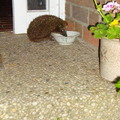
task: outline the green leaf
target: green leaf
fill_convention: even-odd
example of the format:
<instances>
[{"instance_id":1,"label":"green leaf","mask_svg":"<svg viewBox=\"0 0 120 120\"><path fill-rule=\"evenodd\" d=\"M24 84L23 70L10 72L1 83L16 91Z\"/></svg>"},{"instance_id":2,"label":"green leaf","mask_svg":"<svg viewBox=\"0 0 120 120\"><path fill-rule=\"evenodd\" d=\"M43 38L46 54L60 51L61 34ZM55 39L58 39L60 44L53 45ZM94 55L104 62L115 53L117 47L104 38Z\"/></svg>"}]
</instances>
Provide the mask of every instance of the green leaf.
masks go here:
<instances>
[{"instance_id":1,"label":"green leaf","mask_svg":"<svg viewBox=\"0 0 120 120\"><path fill-rule=\"evenodd\" d=\"M120 93L120 90L117 92Z\"/></svg>"},{"instance_id":2,"label":"green leaf","mask_svg":"<svg viewBox=\"0 0 120 120\"><path fill-rule=\"evenodd\" d=\"M120 13L117 13L116 18L116 19L120 20Z\"/></svg>"},{"instance_id":3,"label":"green leaf","mask_svg":"<svg viewBox=\"0 0 120 120\"><path fill-rule=\"evenodd\" d=\"M102 5L97 5L97 9L98 11L102 11Z\"/></svg>"},{"instance_id":4,"label":"green leaf","mask_svg":"<svg viewBox=\"0 0 120 120\"><path fill-rule=\"evenodd\" d=\"M120 27L114 25L110 27L109 28L107 31L107 37L110 39L116 38L120 36Z\"/></svg>"},{"instance_id":5,"label":"green leaf","mask_svg":"<svg viewBox=\"0 0 120 120\"><path fill-rule=\"evenodd\" d=\"M92 32L97 29L95 28L97 27L93 27L93 26L88 29Z\"/></svg>"},{"instance_id":6,"label":"green leaf","mask_svg":"<svg viewBox=\"0 0 120 120\"><path fill-rule=\"evenodd\" d=\"M57 120L62 120L59 118L57 118Z\"/></svg>"},{"instance_id":7,"label":"green leaf","mask_svg":"<svg viewBox=\"0 0 120 120\"><path fill-rule=\"evenodd\" d=\"M102 29L98 29L94 31L94 37L98 38L99 39L105 36L106 34L106 30Z\"/></svg>"},{"instance_id":8,"label":"green leaf","mask_svg":"<svg viewBox=\"0 0 120 120\"><path fill-rule=\"evenodd\" d=\"M97 27L103 29L107 28L106 27L106 25L101 23L97 24Z\"/></svg>"},{"instance_id":9,"label":"green leaf","mask_svg":"<svg viewBox=\"0 0 120 120\"><path fill-rule=\"evenodd\" d=\"M105 15L105 17L103 19L104 22L108 24L112 22L114 18L109 14Z\"/></svg>"},{"instance_id":10,"label":"green leaf","mask_svg":"<svg viewBox=\"0 0 120 120\"><path fill-rule=\"evenodd\" d=\"M116 88L120 88L120 81L118 81L115 85Z\"/></svg>"}]
</instances>

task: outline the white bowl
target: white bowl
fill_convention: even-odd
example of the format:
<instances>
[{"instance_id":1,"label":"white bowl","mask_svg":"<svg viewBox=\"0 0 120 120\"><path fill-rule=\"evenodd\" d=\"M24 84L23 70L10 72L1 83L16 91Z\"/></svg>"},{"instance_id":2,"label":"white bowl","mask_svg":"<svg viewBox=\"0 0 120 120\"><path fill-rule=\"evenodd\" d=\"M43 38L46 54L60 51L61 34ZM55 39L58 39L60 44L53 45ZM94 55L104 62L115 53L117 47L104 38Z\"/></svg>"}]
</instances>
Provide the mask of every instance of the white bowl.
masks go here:
<instances>
[{"instance_id":1,"label":"white bowl","mask_svg":"<svg viewBox=\"0 0 120 120\"><path fill-rule=\"evenodd\" d=\"M51 33L51 34L57 42L61 45L71 45L77 38L80 34L79 32L73 31L66 31L67 33L67 37L64 36L58 33Z\"/></svg>"}]
</instances>

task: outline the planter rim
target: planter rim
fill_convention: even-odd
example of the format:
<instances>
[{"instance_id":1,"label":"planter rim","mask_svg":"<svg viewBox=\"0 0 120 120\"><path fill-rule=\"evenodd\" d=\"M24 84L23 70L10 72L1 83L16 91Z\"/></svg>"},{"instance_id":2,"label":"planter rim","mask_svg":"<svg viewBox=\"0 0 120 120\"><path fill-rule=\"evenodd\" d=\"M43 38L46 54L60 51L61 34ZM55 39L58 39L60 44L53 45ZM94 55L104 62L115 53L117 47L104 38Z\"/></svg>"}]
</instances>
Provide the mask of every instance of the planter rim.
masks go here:
<instances>
[{"instance_id":1,"label":"planter rim","mask_svg":"<svg viewBox=\"0 0 120 120\"><path fill-rule=\"evenodd\" d=\"M105 39L109 40L107 39L112 40L120 40L120 37L119 39L115 38L114 39L110 39L106 37L102 37L101 39Z\"/></svg>"},{"instance_id":2,"label":"planter rim","mask_svg":"<svg viewBox=\"0 0 120 120\"><path fill-rule=\"evenodd\" d=\"M110 40L108 41L119 42L120 44L120 39L108 39L107 37L104 37L100 39L104 41L104 40L108 40L106 41Z\"/></svg>"}]
</instances>

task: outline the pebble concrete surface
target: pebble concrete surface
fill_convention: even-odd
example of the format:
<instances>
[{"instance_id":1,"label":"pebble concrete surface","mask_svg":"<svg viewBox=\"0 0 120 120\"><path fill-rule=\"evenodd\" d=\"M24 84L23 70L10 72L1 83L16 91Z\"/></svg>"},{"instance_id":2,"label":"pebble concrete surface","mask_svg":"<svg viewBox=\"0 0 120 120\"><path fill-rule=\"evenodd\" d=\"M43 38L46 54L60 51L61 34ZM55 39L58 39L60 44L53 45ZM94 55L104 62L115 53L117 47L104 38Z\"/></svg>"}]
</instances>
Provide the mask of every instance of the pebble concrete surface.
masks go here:
<instances>
[{"instance_id":1,"label":"pebble concrete surface","mask_svg":"<svg viewBox=\"0 0 120 120\"><path fill-rule=\"evenodd\" d=\"M16 35L12 33L0 33L0 54L2 55L2 59L4 68L0 69L0 120L120 120L120 95L116 92L114 84L102 78L99 73L99 66L98 49L94 47L88 43L81 41L76 41L71 45L66 46L60 45L55 41L45 41L38 43L30 42L26 34Z\"/></svg>"}]
</instances>

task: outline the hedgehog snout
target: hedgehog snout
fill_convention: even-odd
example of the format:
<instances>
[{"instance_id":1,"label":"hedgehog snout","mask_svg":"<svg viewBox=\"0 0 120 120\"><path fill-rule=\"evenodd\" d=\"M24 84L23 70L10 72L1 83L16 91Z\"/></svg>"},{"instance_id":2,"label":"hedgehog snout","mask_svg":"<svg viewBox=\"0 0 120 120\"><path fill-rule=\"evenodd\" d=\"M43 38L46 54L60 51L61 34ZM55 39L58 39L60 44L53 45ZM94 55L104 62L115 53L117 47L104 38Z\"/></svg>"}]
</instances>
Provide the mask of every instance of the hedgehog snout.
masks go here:
<instances>
[{"instance_id":1,"label":"hedgehog snout","mask_svg":"<svg viewBox=\"0 0 120 120\"><path fill-rule=\"evenodd\" d=\"M66 37L67 37L67 33L65 29L63 28L61 28L60 33L62 35Z\"/></svg>"},{"instance_id":2,"label":"hedgehog snout","mask_svg":"<svg viewBox=\"0 0 120 120\"><path fill-rule=\"evenodd\" d=\"M58 32L62 35L66 37L67 37L67 33L65 28L60 25L58 27Z\"/></svg>"}]
</instances>

